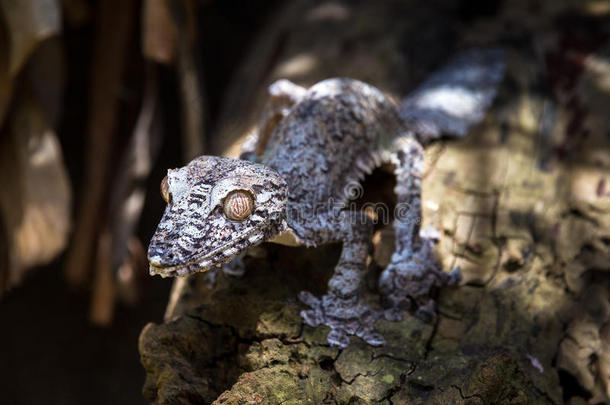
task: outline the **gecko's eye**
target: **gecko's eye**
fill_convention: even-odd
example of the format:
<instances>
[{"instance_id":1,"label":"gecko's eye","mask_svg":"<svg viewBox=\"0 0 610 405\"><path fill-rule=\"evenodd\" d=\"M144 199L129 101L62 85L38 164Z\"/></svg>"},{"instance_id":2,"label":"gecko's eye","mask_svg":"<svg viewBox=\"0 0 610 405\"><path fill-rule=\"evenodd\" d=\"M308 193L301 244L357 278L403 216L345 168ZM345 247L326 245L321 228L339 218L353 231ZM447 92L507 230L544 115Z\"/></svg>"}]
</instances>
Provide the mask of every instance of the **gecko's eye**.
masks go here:
<instances>
[{"instance_id":1,"label":"gecko's eye","mask_svg":"<svg viewBox=\"0 0 610 405\"><path fill-rule=\"evenodd\" d=\"M169 204L171 200L171 195L169 189L168 178L166 175L161 182L160 186L160 190L162 197L163 198L165 202Z\"/></svg>"},{"instance_id":2,"label":"gecko's eye","mask_svg":"<svg viewBox=\"0 0 610 405\"><path fill-rule=\"evenodd\" d=\"M241 221L247 218L251 214L254 207L254 199L250 192L243 190L238 190L230 193L226 198L224 202L224 211L228 218L232 220Z\"/></svg>"}]
</instances>

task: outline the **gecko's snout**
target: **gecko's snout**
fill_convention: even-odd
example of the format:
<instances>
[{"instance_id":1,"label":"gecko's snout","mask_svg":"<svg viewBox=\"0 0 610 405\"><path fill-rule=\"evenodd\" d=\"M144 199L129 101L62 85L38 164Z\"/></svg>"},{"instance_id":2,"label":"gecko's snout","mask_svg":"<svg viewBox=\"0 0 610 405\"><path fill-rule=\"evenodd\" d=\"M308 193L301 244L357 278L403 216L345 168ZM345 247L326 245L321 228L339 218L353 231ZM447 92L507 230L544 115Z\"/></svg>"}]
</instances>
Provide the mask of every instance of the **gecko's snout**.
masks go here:
<instances>
[{"instance_id":1,"label":"gecko's snout","mask_svg":"<svg viewBox=\"0 0 610 405\"><path fill-rule=\"evenodd\" d=\"M151 243L148 250L148 255L147 253L149 263L152 267L163 268L174 266L179 263L175 261L174 253L170 252L163 254L163 249L158 248L155 243Z\"/></svg>"},{"instance_id":2,"label":"gecko's snout","mask_svg":"<svg viewBox=\"0 0 610 405\"><path fill-rule=\"evenodd\" d=\"M148 256L148 260L151 266L158 267L162 267L162 264L161 257L157 255L153 256Z\"/></svg>"},{"instance_id":3,"label":"gecko's snout","mask_svg":"<svg viewBox=\"0 0 610 405\"><path fill-rule=\"evenodd\" d=\"M158 267L164 267L171 266L171 262L170 264L167 260L164 260L163 256L155 252L155 253L151 254L149 250L148 256L148 260L151 266ZM173 254L170 254L170 257L167 257L171 260L173 258Z\"/></svg>"}]
</instances>

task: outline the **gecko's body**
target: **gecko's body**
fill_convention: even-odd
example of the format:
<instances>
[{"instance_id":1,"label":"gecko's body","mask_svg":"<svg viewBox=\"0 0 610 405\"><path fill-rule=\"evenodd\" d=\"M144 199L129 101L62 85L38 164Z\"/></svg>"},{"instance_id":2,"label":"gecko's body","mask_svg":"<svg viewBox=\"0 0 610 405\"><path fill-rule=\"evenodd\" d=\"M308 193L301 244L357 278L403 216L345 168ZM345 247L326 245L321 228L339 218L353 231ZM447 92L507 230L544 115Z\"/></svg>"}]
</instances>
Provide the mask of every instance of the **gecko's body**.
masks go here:
<instances>
[{"instance_id":1,"label":"gecko's body","mask_svg":"<svg viewBox=\"0 0 610 405\"><path fill-rule=\"evenodd\" d=\"M459 280L459 273L448 274L439 269L432 255L433 240L420 236L422 144L444 133L464 135L469 127L480 120L493 98L503 71L502 54L496 50L466 52L428 80L399 107L374 87L353 79L328 79L306 90L287 81L280 81L271 86L269 107L261 123L250 157L260 163L202 155L181 169L170 170L163 190L168 206L148 251L152 274L185 275L227 262L248 248L264 241L312 246L335 242L343 242L342 253L325 295L320 300L307 292L300 293L300 299L311 308L301 312L305 322L313 326L324 324L330 326L329 343L343 347L349 343L348 335L355 335L374 345L383 344L383 338L373 331L373 322L380 317L399 319L404 308L414 310L423 317L434 313L433 290ZM346 210L345 205L353 195L354 186L367 174L383 163L392 163L395 168L397 205L395 216L396 249L391 262L381 275L379 289L388 308L384 311L372 310L362 300L363 279L373 230L371 219L361 211Z\"/></svg>"}]
</instances>

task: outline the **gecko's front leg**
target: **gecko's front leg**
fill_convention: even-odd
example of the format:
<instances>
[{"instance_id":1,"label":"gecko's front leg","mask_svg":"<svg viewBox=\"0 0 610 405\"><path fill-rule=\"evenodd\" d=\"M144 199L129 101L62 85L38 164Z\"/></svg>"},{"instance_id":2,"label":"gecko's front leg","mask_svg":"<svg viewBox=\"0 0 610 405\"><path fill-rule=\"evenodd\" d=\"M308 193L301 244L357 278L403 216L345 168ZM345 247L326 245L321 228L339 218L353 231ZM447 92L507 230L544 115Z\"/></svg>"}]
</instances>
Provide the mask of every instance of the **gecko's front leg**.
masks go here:
<instances>
[{"instance_id":1,"label":"gecko's front leg","mask_svg":"<svg viewBox=\"0 0 610 405\"><path fill-rule=\"evenodd\" d=\"M396 244L390 265L384 270L380 278L379 287L385 301L389 308L386 312L386 318L390 320L401 320L404 309L414 311L418 317L428 320L435 314L435 304L432 297L437 288L458 283L460 278L459 268L449 274L442 271L433 256L434 238L420 236L420 228L422 216L421 203L421 184L423 156L423 148L412 136L397 138L394 148L393 163L395 167L397 204L394 223Z\"/></svg>"},{"instance_id":2,"label":"gecko's front leg","mask_svg":"<svg viewBox=\"0 0 610 405\"><path fill-rule=\"evenodd\" d=\"M308 292L303 291L299 295L300 300L312 309L301 311L305 323L313 327L320 325L325 325L331 328L327 338L329 344L343 348L349 344L350 340L348 335L355 335L372 345L381 345L385 343L381 335L374 332L373 324L382 314L378 311L374 311L363 302L363 283L364 275L367 269L367 261L373 229L372 220L362 212L350 211L345 211L335 214L325 214L318 217L314 222L324 240L318 240L317 243L328 243L341 240L343 244L340 259L328 284L328 292L319 299ZM316 234L316 229L311 232Z\"/></svg>"}]
</instances>

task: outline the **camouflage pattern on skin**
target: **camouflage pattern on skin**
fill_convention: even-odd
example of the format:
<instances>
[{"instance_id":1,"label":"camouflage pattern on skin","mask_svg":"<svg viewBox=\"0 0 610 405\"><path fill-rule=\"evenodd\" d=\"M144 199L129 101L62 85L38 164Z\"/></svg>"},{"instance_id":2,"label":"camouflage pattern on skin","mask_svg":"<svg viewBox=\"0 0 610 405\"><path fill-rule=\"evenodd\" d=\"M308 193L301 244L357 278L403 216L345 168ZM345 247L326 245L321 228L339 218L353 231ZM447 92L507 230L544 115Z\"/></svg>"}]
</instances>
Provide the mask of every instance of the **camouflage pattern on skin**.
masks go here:
<instances>
[{"instance_id":1,"label":"camouflage pattern on skin","mask_svg":"<svg viewBox=\"0 0 610 405\"><path fill-rule=\"evenodd\" d=\"M310 308L301 312L304 321L310 326L327 325L332 329L326 338L331 345L347 347L350 335L356 335L372 345L383 345L385 339L373 330L374 321L381 317L393 320L401 319L405 310L410 310L427 319L435 314L434 293L438 288L459 282L459 270L448 274L440 269L432 255L433 237L420 234L422 144L445 134L463 137L469 127L480 121L495 95L504 68L502 52L495 49L466 51L416 89L400 108L374 87L360 81L344 78L324 80L307 90L282 79L270 87L269 112L264 115L256 138L251 140L243 156L260 163L207 156L196 159L183 168L169 171L168 178L171 200L149 247L150 273L165 276L185 275L227 262L248 248L264 241L312 246L335 242L343 242L341 257L328 284L328 292L321 299L303 291L298 297ZM380 277L379 288L387 310L371 309L363 300L363 281L373 229L371 221L363 212L344 210L344 204L350 199L353 186L385 161L393 164L397 181L395 192L399 206L405 208L395 219L396 249L391 262ZM230 221L222 208L224 199L237 189L250 192L255 202L252 214L242 221Z\"/></svg>"},{"instance_id":2,"label":"camouflage pattern on skin","mask_svg":"<svg viewBox=\"0 0 610 405\"><path fill-rule=\"evenodd\" d=\"M151 274L158 274L165 277L190 274L199 271L203 271L231 260L243 249L257 244L273 236L283 228L283 214L287 191L287 183L277 174L261 165L227 158L208 156L200 156L182 168L168 171L167 179L171 199L148 249L148 256ZM231 220L223 212L223 203L226 196L237 190L245 190L254 197L254 210L244 221Z\"/></svg>"}]
</instances>

